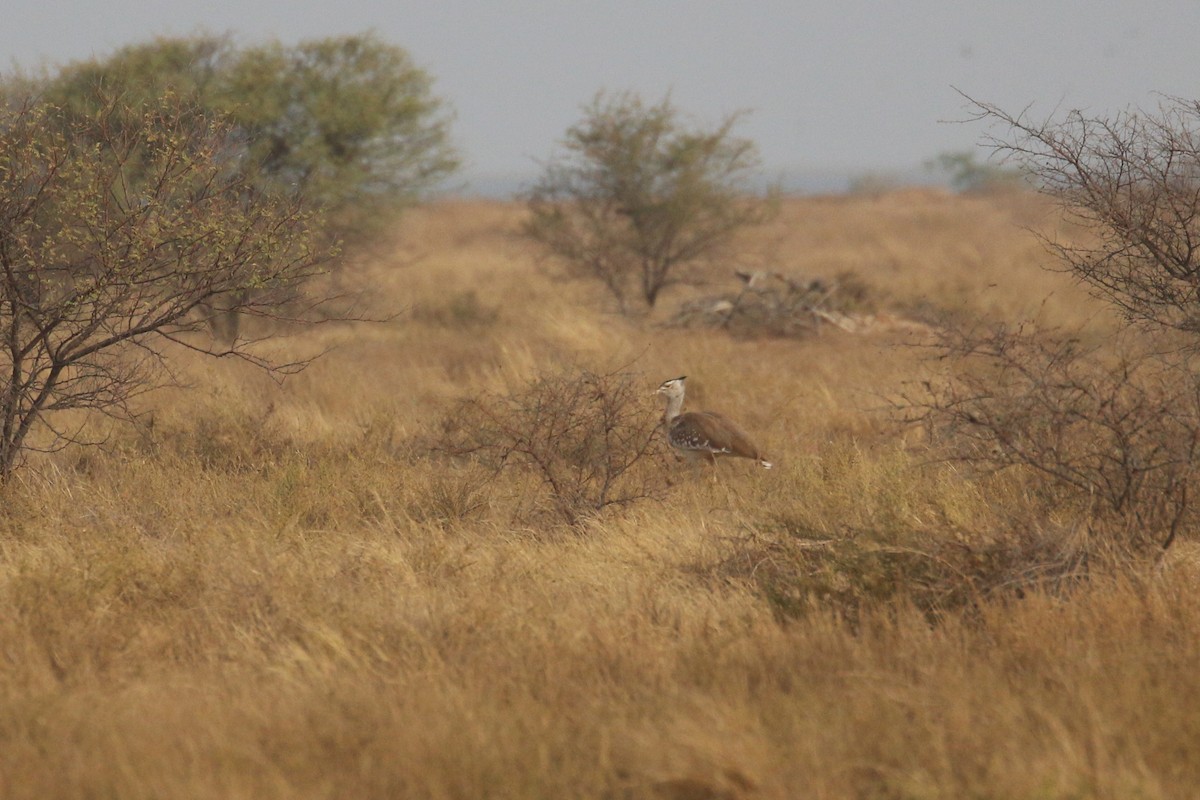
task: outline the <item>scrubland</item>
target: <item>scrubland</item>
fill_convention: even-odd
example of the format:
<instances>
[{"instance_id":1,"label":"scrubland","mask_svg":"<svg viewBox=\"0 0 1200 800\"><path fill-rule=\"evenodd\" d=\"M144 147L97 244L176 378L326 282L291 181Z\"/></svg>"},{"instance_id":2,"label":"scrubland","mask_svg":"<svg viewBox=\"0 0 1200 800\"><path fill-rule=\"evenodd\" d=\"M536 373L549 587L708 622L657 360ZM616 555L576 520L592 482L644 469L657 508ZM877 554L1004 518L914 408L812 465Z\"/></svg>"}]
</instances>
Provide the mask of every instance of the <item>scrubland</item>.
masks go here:
<instances>
[{"instance_id":1,"label":"scrubland","mask_svg":"<svg viewBox=\"0 0 1200 800\"><path fill-rule=\"evenodd\" d=\"M1200 790L1200 566L1185 539L1157 564L1110 563L1094 550L1084 578L1068 556L1092 535L1085 517L1016 474L977 475L931 458L920 429L890 415L891 399L943 369L913 330L774 339L664 325L678 302L728 284L733 265L828 277L852 271L892 313L933 324L937 318L1083 327L1099 341L1113 326L1101 307L1059 273L1027 228L1051 230L1057 218L1033 197L906 191L871 197L789 199L770 228L746 234L734 264L713 268L706 287L676 290L646 319L616 316L595 286L565 280L515 234L524 213L517 204L449 200L409 212L379 245L342 268L339 287L364 293L382 322L318 325L272 345L285 355L330 350L307 370L278 384L244 364L198 360L181 351L174 362L186 385L145 396L139 426L89 423L105 444L34 457L3 491L0 537L0 796L159 798L1191 798ZM651 393L662 379L688 374L690 406L722 410L739 420L777 463L771 471L723 461L718 479L676 463L666 496L569 526L538 510L544 492L533 477L509 470L497 474L435 450L442 423L460 397L519 388L545 369L631 370ZM1058 580L1037 579L1048 563Z\"/></svg>"}]
</instances>

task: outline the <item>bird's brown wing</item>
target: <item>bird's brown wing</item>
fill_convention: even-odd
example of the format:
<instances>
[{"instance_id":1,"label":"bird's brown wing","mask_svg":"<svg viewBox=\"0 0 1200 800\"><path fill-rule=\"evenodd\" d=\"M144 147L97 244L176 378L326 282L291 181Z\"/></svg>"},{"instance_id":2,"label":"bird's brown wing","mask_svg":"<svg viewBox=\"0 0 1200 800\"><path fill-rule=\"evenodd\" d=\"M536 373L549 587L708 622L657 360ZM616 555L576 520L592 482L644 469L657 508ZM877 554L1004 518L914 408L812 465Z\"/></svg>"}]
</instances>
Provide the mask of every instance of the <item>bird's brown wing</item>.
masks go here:
<instances>
[{"instance_id":1,"label":"bird's brown wing","mask_svg":"<svg viewBox=\"0 0 1200 800\"><path fill-rule=\"evenodd\" d=\"M731 455L758 460L764 458L758 448L740 428L725 416L712 411L699 411L681 415L696 431L701 432L713 449L726 451Z\"/></svg>"}]
</instances>

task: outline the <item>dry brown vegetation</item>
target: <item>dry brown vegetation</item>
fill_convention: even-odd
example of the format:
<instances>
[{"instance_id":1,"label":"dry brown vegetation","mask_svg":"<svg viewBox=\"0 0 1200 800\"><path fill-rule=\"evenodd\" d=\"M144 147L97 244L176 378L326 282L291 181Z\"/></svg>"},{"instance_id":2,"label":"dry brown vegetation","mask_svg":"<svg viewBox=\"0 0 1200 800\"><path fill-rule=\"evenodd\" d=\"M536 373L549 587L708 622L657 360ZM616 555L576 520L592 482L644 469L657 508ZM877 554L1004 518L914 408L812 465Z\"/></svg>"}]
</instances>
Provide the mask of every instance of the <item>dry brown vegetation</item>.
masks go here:
<instances>
[{"instance_id":1,"label":"dry brown vegetation","mask_svg":"<svg viewBox=\"0 0 1200 800\"><path fill-rule=\"evenodd\" d=\"M4 488L0 520L0 796L162 798L1191 798L1200 782L1199 568L1185 535L1158 565L1115 567L1084 513L1017 469L982 477L930 459L919 430L896 426L880 408L942 367L899 333L766 339L662 324L690 294L665 295L654 318L633 321L606 310L602 289L558 279L515 234L525 212L516 205L460 201L414 210L399 224L394 241L337 276L350 289L368 288L380 311L407 310L389 323L322 326L271 347L331 353L279 387L247 365L176 356L192 386L149 395L140 427L113 427L104 447L37 456ZM1050 259L1022 224L1045 230L1056 220L1038 200L1017 194L971 197L915 190L872 197L788 200L770 228L747 235L740 264L826 277L851 272L892 307L922 318L993 319L1079 327L1100 342L1113 324L1081 289L1043 269ZM733 414L777 462L770 472L722 462L720 482L676 464L666 494L568 524L545 511L546 491L539 476L451 457L431 449L448 414L465 397L519 395L541 374L572 369L643 374L647 396L666 377L689 374L689 403Z\"/></svg>"}]
</instances>

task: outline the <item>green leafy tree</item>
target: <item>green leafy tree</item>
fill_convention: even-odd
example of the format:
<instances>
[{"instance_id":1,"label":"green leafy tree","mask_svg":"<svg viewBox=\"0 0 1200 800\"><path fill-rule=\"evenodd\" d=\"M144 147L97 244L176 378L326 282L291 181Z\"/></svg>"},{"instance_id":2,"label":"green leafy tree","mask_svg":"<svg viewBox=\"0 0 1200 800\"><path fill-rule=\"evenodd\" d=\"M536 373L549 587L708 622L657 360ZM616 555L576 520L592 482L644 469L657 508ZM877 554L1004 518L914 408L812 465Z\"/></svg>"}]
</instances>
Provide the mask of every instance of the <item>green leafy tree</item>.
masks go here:
<instances>
[{"instance_id":1,"label":"green leafy tree","mask_svg":"<svg viewBox=\"0 0 1200 800\"><path fill-rule=\"evenodd\" d=\"M91 116L105 103L103 98L120 95L127 105L151 103L167 94L193 98L202 107L204 99L213 95L215 87L235 52L228 38L207 35L191 38L161 38L150 42L126 46L107 58L73 62L57 70L44 74L27 82L45 100L63 108L73 116Z\"/></svg>"},{"instance_id":2,"label":"green leafy tree","mask_svg":"<svg viewBox=\"0 0 1200 800\"><path fill-rule=\"evenodd\" d=\"M732 114L711 130L689 125L669 99L647 106L634 94L599 95L585 108L583 120L569 128L562 144L566 152L546 164L540 180L526 196L532 215L524 231L575 272L601 281L626 312L638 301L652 308L665 287L690 280L690 269L717 256L740 229L766 221L775 207L772 197L754 193L751 185L761 163L754 142L732 135L740 115Z\"/></svg>"},{"instance_id":3,"label":"green leafy tree","mask_svg":"<svg viewBox=\"0 0 1200 800\"><path fill-rule=\"evenodd\" d=\"M303 366L273 363L256 356L250 342L240 339L226 346L190 334L204 327L210 308L219 305L244 315L285 316L302 283L319 272L319 256L312 246L311 218L300 198L261 192L229 157L234 130L169 95L152 105L128 106L110 99L96 102L97 113L84 119L48 102L0 109L0 482L10 475L30 447L53 449L83 441L78 432L55 425L60 412L77 408L121 415L131 397L169 377L161 368L170 342L210 355L241 357L274 371Z\"/></svg>"},{"instance_id":4,"label":"green leafy tree","mask_svg":"<svg viewBox=\"0 0 1200 800\"><path fill-rule=\"evenodd\" d=\"M383 207L412 202L452 173L459 165L449 136L450 116L441 100L432 93L432 77L414 65L406 52L369 34L314 40L290 47L275 43L237 49L227 37L166 38L123 48L110 57L71 64L56 73L33 80L10 81L9 93L34 93L84 119L96 113L99 96L118 97L127 105L152 104L169 94L191 99L203 113L221 115L232 122L230 142L261 190L303 195L327 211L327 218L349 229Z\"/></svg>"},{"instance_id":5,"label":"green leafy tree","mask_svg":"<svg viewBox=\"0 0 1200 800\"><path fill-rule=\"evenodd\" d=\"M245 134L252 160L267 178L285 187L299 186L334 209L368 201L411 201L456 169L457 161L449 143L448 119L439 100L432 95L430 76L413 66L406 52L369 37L355 36L307 42L290 49L277 44L247 50L236 58L223 82L223 105Z\"/></svg>"}]
</instances>

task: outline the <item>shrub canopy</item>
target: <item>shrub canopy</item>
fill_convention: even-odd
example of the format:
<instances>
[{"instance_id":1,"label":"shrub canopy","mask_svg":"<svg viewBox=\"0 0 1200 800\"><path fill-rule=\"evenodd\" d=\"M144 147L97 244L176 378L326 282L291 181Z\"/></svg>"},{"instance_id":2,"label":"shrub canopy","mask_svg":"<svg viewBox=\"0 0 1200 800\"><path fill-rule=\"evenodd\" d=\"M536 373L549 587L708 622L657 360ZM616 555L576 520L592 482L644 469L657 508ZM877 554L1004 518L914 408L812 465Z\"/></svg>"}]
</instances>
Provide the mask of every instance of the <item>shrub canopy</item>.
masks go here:
<instances>
[{"instance_id":1,"label":"shrub canopy","mask_svg":"<svg viewBox=\"0 0 1200 800\"><path fill-rule=\"evenodd\" d=\"M241 49L227 37L164 38L125 47L109 57L73 63L41 78L12 78L4 85L5 93L18 102L33 95L64 109L73 120L92 118L110 97L128 106L151 105L170 95L183 97L208 116L222 116L231 123L229 145L241 168L250 173L258 190L304 196L328 212L328 219L349 229L368 219L373 209L412 202L452 173L459 163L449 138L450 116L443 102L432 93L432 77L414 65L406 52L369 34L319 39L288 47L276 42Z\"/></svg>"}]
</instances>

